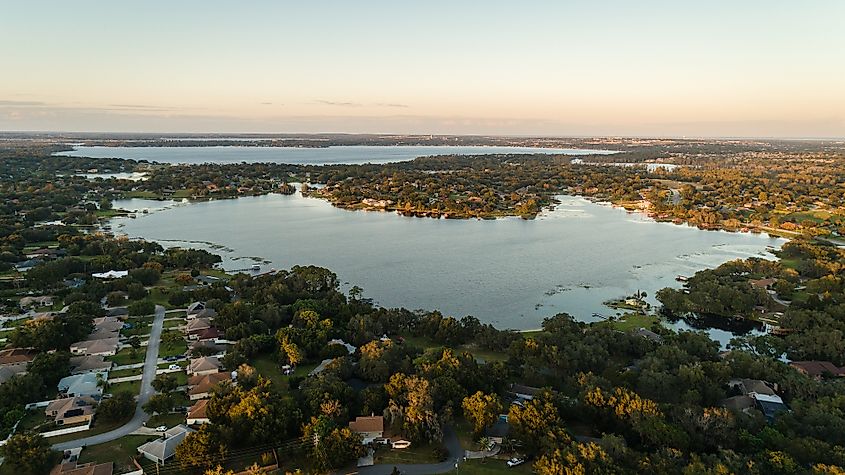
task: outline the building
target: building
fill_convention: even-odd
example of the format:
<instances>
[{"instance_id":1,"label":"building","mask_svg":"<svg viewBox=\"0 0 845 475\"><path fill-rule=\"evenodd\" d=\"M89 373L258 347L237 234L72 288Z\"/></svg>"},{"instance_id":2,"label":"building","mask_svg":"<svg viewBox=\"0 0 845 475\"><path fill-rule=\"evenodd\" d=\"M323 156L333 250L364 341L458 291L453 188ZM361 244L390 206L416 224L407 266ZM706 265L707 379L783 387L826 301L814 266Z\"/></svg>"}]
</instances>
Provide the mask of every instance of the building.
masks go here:
<instances>
[{"instance_id":1,"label":"building","mask_svg":"<svg viewBox=\"0 0 845 475\"><path fill-rule=\"evenodd\" d=\"M9 348L7 349L0 350L0 367L4 366L15 365L23 363L25 364L32 361L37 353L35 350L28 348Z\"/></svg>"},{"instance_id":2,"label":"building","mask_svg":"<svg viewBox=\"0 0 845 475\"><path fill-rule=\"evenodd\" d=\"M100 279L110 280L123 278L129 275L128 271L119 271L112 270L102 273L93 273L92 277Z\"/></svg>"},{"instance_id":3,"label":"building","mask_svg":"<svg viewBox=\"0 0 845 475\"><path fill-rule=\"evenodd\" d=\"M232 381L231 373L225 372L220 372L206 375L196 375L191 377L188 381L189 389L188 393L189 399L193 401L210 397L210 391L219 384L225 381Z\"/></svg>"},{"instance_id":4,"label":"building","mask_svg":"<svg viewBox=\"0 0 845 475\"><path fill-rule=\"evenodd\" d=\"M108 377L107 373L88 372L69 376L61 379L57 386L59 393L69 396L88 397L98 400L102 397L103 389L100 383L102 381L107 381Z\"/></svg>"},{"instance_id":5,"label":"building","mask_svg":"<svg viewBox=\"0 0 845 475\"><path fill-rule=\"evenodd\" d=\"M197 301L192 303L187 307L186 313L186 317L189 321L195 318L198 313L206 308L205 302L201 302Z\"/></svg>"},{"instance_id":6,"label":"building","mask_svg":"<svg viewBox=\"0 0 845 475\"><path fill-rule=\"evenodd\" d=\"M510 390L511 393L515 395L518 400L525 400L529 401L533 399L542 389L518 384L512 384Z\"/></svg>"},{"instance_id":7,"label":"building","mask_svg":"<svg viewBox=\"0 0 845 475\"><path fill-rule=\"evenodd\" d=\"M48 307L53 305L53 296L40 296L34 297L28 296L20 299L19 305L22 309L26 309L32 307Z\"/></svg>"},{"instance_id":8,"label":"building","mask_svg":"<svg viewBox=\"0 0 845 475\"><path fill-rule=\"evenodd\" d=\"M112 366L112 362L106 361L102 355L83 355L71 357L70 360L71 374L78 374L94 372L108 372Z\"/></svg>"},{"instance_id":9,"label":"building","mask_svg":"<svg viewBox=\"0 0 845 475\"><path fill-rule=\"evenodd\" d=\"M367 416L363 417L359 416L353 421L349 423L349 428L355 433L361 435L363 438L362 444L367 444L371 443L377 438L383 437L384 429L384 420L382 416Z\"/></svg>"},{"instance_id":10,"label":"building","mask_svg":"<svg viewBox=\"0 0 845 475\"><path fill-rule=\"evenodd\" d=\"M188 376L203 375L208 375L218 373L222 366L218 359L215 357L201 357L199 358L191 359L187 368L187 372Z\"/></svg>"},{"instance_id":11,"label":"building","mask_svg":"<svg viewBox=\"0 0 845 475\"><path fill-rule=\"evenodd\" d=\"M207 409L208 399L200 399L191 406L188 411L186 421L188 425L200 425L206 423L211 423L207 415Z\"/></svg>"},{"instance_id":12,"label":"building","mask_svg":"<svg viewBox=\"0 0 845 475\"><path fill-rule=\"evenodd\" d=\"M106 339L86 340L74 343L70 347L70 352L75 355L90 355L111 356L115 355L119 346L119 338L104 338Z\"/></svg>"},{"instance_id":13,"label":"building","mask_svg":"<svg viewBox=\"0 0 845 475\"><path fill-rule=\"evenodd\" d=\"M15 376L22 375L26 374L27 370L28 363L19 363L17 364L0 366L0 384L4 383Z\"/></svg>"},{"instance_id":14,"label":"building","mask_svg":"<svg viewBox=\"0 0 845 475\"><path fill-rule=\"evenodd\" d=\"M49 417L54 419L56 425L68 425L84 423L89 423L93 417L94 413L94 404L97 402L88 397L67 397L52 401L45 407L45 416Z\"/></svg>"},{"instance_id":15,"label":"building","mask_svg":"<svg viewBox=\"0 0 845 475\"><path fill-rule=\"evenodd\" d=\"M772 421L776 415L789 410L781 398L777 393L777 386L761 380L751 379L733 379L728 382L729 388L740 393L753 401L753 406L760 410L768 421ZM722 406L729 407L735 406L739 410L748 411L749 399L734 397L722 401Z\"/></svg>"},{"instance_id":16,"label":"building","mask_svg":"<svg viewBox=\"0 0 845 475\"><path fill-rule=\"evenodd\" d=\"M164 465L166 461L172 458L175 454L175 449L187 435L195 431L186 425L180 424L164 432L162 438L148 442L138 447L138 452L146 458L154 462L159 465Z\"/></svg>"},{"instance_id":17,"label":"building","mask_svg":"<svg viewBox=\"0 0 845 475\"><path fill-rule=\"evenodd\" d=\"M507 418L507 415L500 415L496 422L485 431L485 435L490 441L501 445L506 441L509 434L510 428Z\"/></svg>"},{"instance_id":18,"label":"building","mask_svg":"<svg viewBox=\"0 0 845 475\"><path fill-rule=\"evenodd\" d=\"M347 351L348 354L354 354L357 349L355 346L345 342L344 340L340 339L333 339L328 342L327 345L340 345L344 347Z\"/></svg>"},{"instance_id":19,"label":"building","mask_svg":"<svg viewBox=\"0 0 845 475\"><path fill-rule=\"evenodd\" d=\"M788 364L798 371L806 375L816 379L821 379L825 377L840 377L845 376L845 368L841 368L828 361L794 361Z\"/></svg>"}]
</instances>

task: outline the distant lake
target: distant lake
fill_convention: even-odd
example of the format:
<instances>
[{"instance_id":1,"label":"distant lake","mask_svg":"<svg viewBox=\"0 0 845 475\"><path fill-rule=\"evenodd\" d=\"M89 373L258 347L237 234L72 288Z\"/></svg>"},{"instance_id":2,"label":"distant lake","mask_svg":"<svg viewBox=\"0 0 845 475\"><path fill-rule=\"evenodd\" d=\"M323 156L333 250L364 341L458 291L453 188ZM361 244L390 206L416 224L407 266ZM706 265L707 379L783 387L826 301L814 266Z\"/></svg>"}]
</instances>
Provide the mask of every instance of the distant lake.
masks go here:
<instances>
[{"instance_id":1,"label":"distant lake","mask_svg":"<svg viewBox=\"0 0 845 475\"><path fill-rule=\"evenodd\" d=\"M296 196L273 195L187 204L133 199L115 201L114 207L132 210L149 209L149 214L138 214L137 219L117 218L110 223L115 233L155 240L166 246L201 247L222 255L225 269L247 269L256 262L265 270L311 264L331 268L345 284L362 286L365 295L382 306L433 309L458 317L471 314L500 328L537 329L544 317L565 311L583 321L599 320L593 314L612 315L616 312L601 304L608 299L624 297L640 289L648 292L650 302L656 304L655 291L666 286L678 287L674 277L717 266L729 260L754 256L772 257L766 247L780 247L786 240L759 235L709 231L654 221L644 216L577 197L563 196L561 205L530 222L516 218L482 221L402 217L394 213L351 211L336 208L322 200ZM727 331L710 330L711 336L725 344L731 336ZM686 328L682 321L675 328Z\"/></svg>"},{"instance_id":2,"label":"distant lake","mask_svg":"<svg viewBox=\"0 0 845 475\"><path fill-rule=\"evenodd\" d=\"M531 147L468 146L337 146L321 148L273 147L249 146L175 147L128 147L74 146L74 150L54 153L54 155L79 157L135 159L175 164L226 163L258 163L265 162L316 165L371 163L375 164L413 160L418 157L436 155L517 154L562 154L569 155L610 154L617 152L608 150L562 149Z\"/></svg>"}]
</instances>

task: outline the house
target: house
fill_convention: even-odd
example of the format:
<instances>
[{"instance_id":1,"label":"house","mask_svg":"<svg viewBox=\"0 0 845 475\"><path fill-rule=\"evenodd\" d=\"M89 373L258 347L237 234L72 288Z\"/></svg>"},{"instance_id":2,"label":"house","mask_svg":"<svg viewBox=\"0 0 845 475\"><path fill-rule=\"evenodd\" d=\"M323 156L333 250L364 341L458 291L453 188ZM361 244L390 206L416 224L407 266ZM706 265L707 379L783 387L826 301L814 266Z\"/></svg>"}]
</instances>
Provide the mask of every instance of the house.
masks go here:
<instances>
[{"instance_id":1,"label":"house","mask_svg":"<svg viewBox=\"0 0 845 475\"><path fill-rule=\"evenodd\" d=\"M663 339L660 335L650 330L640 327L633 331L632 334L639 336L657 343L662 343Z\"/></svg>"},{"instance_id":2,"label":"house","mask_svg":"<svg viewBox=\"0 0 845 475\"><path fill-rule=\"evenodd\" d=\"M119 338L119 331L106 328L95 327L91 333L87 336L87 340L102 340Z\"/></svg>"},{"instance_id":3,"label":"house","mask_svg":"<svg viewBox=\"0 0 845 475\"><path fill-rule=\"evenodd\" d=\"M0 384L4 383L15 376L26 374L27 370L28 363L17 363L8 365L0 366Z\"/></svg>"},{"instance_id":4,"label":"house","mask_svg":"<svg viewBox=\"0 0 845 475\"><path fill-rule=\"evenodd\" d=\"M201 302L197 301L192 303L187 307L186 314L186 318L189 320L195 318L198 313L206 308L205 302Z\"/></svg>"},{"instance_id":5,"label":"house","mask_svg":"<svg viewBox=\"0 0 845 475\"><path fill-rule=\"evenodd\" d=\"M349 423L349 427L353 432L362 436L363 438L363 444L373 443L374 439L383 437L384 429L384 421L383 416L367 416L363 417L359 416L353 421Z\"/></svg>"},{"instance_id":6,"label":"house","mask_svg":"<svg viewBox=\"0 0 845 475\"><path fill-rule=\"evenodd\" d=\"M220 332L215 327L211 327L197 332L189 336L189 338L194 339L198 341L213 341L217 340L220 336Z\"/></svg>"},{"instance_id":7,"label":"house","mask_svg":"<svg viewBox=\"0 0 845 475\"><path fill-rule=\"evenodd\" d=\"M42 260L38 259L27 259L27 260L15 263L15 269L19 272L26 272L42 262Z\"/></svg>"},{"instance_id":8,"label":"house","mask_svg":"<svg viewBox=\"0 0 845 475\"><path fill-rule=\"evenodd\" d=\"M217 277L213 276L203 275L199 275L195 277L194 276L194 280L199 283L205 285L212 285L216 283L221 281L221 279Z\"/></svg>"},{"instance_id":9,"label":"house","mask_svg":"<svg viewBox=\"0 0 845 475\"><path fill-rule=\"evenodd\" d=\"M120 319L114 316L107 316L103 317L93 318L93 324L96 329L100 329L114 331L118 331L122 329L124 324Z\"/></svg>"},{"instance_id":10,"label":"house","mask_svg":"<svg viewBox=\"0 0 845 475\"><path fill-rule=\"evenodd\" d=\"M47 307L53 305L53 296L44 296L32 297L28 296L20 299L19 305L22 309L26 309L32 307Z\"/></svg>"},{"instance_id":11,"label":"house","mask_svg":"<svg viewBox=\"0 0 845 475\"><path fill-rule=\"evenodd\" d=\"M515 395L517 399L524 400L532 400L543 389L517 384L511 384L510 392Z\"/></svg>"},{"instance_id":12,"label":"house","mask_svg":"<svg viewBox=\"0 0 845 475\"><path fill-rule=\"evenodd\" d=\"M70 462L66 463L63 463L54 468L50 473L50 475L113 475L114 466L113 462L103 463L99 464L92 462L87 463Z\"/></svg>"},{"instance_id":13,"label":"house","mask_svg":"<svg viewBox=\"0 0 845 475\"><path fill-rule=\"evenodd\" d=\"M191 406L188 411L186 421L188 425L199 425L210 422L207 415L207 409L208 399L200 399Z\"/></svg>"},{"instance_id":14,"label":"house","mask_svg":"<svg viewBox=\"0 0 845 475\"><path fill-rule=\"evenodd\" d=\"M201 357L199 358L191 359L187 368L187 372L188 376L203 375L207 375L217 373L220 371L222 365L216 357Z\"/></svg>"},{"instance_id":15,"label":"house","mask_svg":"<svg viewBox=\"0 0 845 475\"><path fill-rule=\"evenodd\" d=\"M210 308L206 308L202 310L201 310L192 317L195 318L201 318L212 319L217 316L217 312L214 309Z\"/></svg>"},{"instance_id":16,"label":"house","mask_svg":"<svg viewBox=\"0 0 845 475\"><path fill-rule=\"evenodd\" d=\"M232 381L232 377L230 373L226 372L220 372L218 373L192 376L188 381L189 388L190 388L188 392L190 401L208 398L210 397L210 391L219 384L225 381Z\"/></svg>"},{"instance_id":17,"label":"house","mask_svg":"<svg viewBox=\"0 0 845 475\"><path fill-rule=\"evenodd\" d=\"M315 376L323 372L327 367L334 359L332 358L328 358L330 359L323 359L319 365L309 372L308 376L311 377L311 376Z\"/></svg>"},{"instance_id":18,"label":"house","mask_svg":"<svg viewBox=\"0 0 845 475\"><path fill-rule=\"evenodd\" d=\"M166 461L174 456L176 447L182 442L187 435L195 431L186 425L180 424L164 432L163 437L144 444L138 447L138 452L146 458L154 462L159 465L164 465Z\"/></svg>"},{"instance_id":19,"label":"house","mask_svg":"<svg viewBox=\"0 0 845 475\"><path fill-rule=\"evenodd\" d=\"M508 436L510 430L507 415L500 415L496 422L485 431L485 435L490 441L500 445L504 443Z\"/></svg>"},{"instance_id":20,"label":"house","mask_svg":"<svg viewBox=\"0 0 845 475\"><path fill-rule=\"evenodd\" d=\"M86 340L74 343L70 347L70 352L75 355L92 355L111 356L115 355L119 346L119 342L118 338L105 338L107 339L91 340Z\"/></svg>"},{"instance_id":21,"label":"house","mask_svg":"<svg viewBox=\"0 0 845 475\"><path fill-rule=\"evenodd\" d=\"M345 342L344 340L340 339L333 339L328 342L327 345L340 345L345 347L349 355L354 354L357 349L355 346Z\"/></svg>"},{"instance_id":22,"label":"house","mask_svg":"<svg viewBox=\"0 0 845 475\"><path fill-rule=\"evenodd\" d=\"M92 273L92 277L100 279L112 280L113 279L119 279L128 276L128 271L120 271L110 270L103 273Z\"/></svg>"},{"instance_id":23,"label":"house","mask_svg":"<svg viewBox=\"0 0 845 475\"><path fill-rule=\"evenodd\" d=\"M767 278L765 279L753 279L749 280L749 283L753 288L765 290L768 289L778 281L774 278Z\"/></svg>"},{"instance_id":24,"label":"house","mask_svg":"<svg viewBox=\"0 0 845 475\"><path fill-rule=\"evenodd\" d=\"M29 348L9 348L0 350L0 366L17 365L21 363L25 364L30 362L34 359L37 352Z\"/></svg>"},{"instance_id":25,"label":"house","mask_svg":"<svg viewBox=\"0 0 845 475\"><path fill-rule=\"evenodd\" d=\"M191 354L198 352L204 352L201 354L210 354L205 351L212 353L219 353L225 350L226 346L219 344L217 344L215 340L198 340L191 343L190 348Z\"/></svg>"},{"instance_id":26,"label":"house","mask_svg":"<svg viewBox=\"0 0 845 475\"><path fill-rule=\"evenodd\" d=\"M745 395L739 395L727 398L721 401L720 405L728 409L740 412L746 412L751 409L755 407L755 401L752 397Z\"/></svg>"},{"instance_id":27,"label":"house","mask_svg":"<svg viewBox=\"0 0 845 475\"><path fill-rule=\"evenodd\" d=\"M107 381L108 376L107 373L90 372L68 376L61 379L57 386L59 393L69 396L88 397L98 400L102 397L103 389L101 386L101 381Z\"/></svg>"},{"instance_id":28,"label":"house","mask_svg":"<svg viewBox=\"0 0 845 475\"><path fill-rule=\"evenodd\" d=\"M733 390L738 390L742 395L752 399L755 407L761 411L768 421L772 421L776 415L789 410L788 408L776 391L777 386L761 380L749 379L734 379L729 381L728 386ZM748 401L745 399L735 399L732 401L723 401L723 405L732 404L742 407L742 410L747 410Z\"/></svg>"},{"instance_id":29,"label":"house","mask_svg":"<svg viewBox=\"0 0 845 475\"><path fill-rule=\"evenodd\" d=\"M45 416L54 419L56 425L68 425L85 423L89 423L93 417L95 401L91 398L87 397L68 397L54 400L49 403L45 409Z\"/></svg>"},{"instance_id":30,"label":"house","mask_svg":"<svg viewBox=\"0 0 845 475\"><path fill-rule=\"evenodd\" d=\"M185 332L188 336L189 339L199 339L199 335L204 332L212 328L213 328L212 324L210 320L206 318L194 318L196 319L189 320L185 328Z\"/></svg>"},{"instance_id":31,"label":"house","mask_svg":"<svg viewBox=\"0 0 845 475\"><path fill-rule=\"evenodd\" d=\"M841 368L828 361L794 361L788 364L798 371L806 375L816 379L821 379L824 377L840 377L845 376L845 368Z\"/></svg>"},{"instance_id":32,"label":"house","mask_svg":"<svg viewBox=\"0 0 845 475\"><path fill-rule=\"evenodd\" d=\"M112 362L106 361L102 355L84 355L82 356L75 356L70 358L71 374L78 374L94 372L107 372L112 366Z\"/></svg>"}]
</instances>

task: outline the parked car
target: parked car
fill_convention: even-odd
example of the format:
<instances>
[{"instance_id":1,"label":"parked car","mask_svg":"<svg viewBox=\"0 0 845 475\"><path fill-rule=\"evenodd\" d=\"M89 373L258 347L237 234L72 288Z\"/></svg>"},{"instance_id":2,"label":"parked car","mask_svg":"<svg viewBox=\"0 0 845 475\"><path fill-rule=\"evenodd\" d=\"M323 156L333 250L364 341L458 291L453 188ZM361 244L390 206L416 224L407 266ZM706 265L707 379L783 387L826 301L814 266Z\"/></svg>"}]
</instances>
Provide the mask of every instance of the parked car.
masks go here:
<instances>
[{"instance_id":1,"label":"parked car","mask_svg":"<svg viewBox=\"0 0 845 475\"><path fill-rule=\"evenodd\" d=\"M176 361L178 358L175 356L169 356L162 359L169 362Z\"/></svg>"},{"instance_id":2,"label":"parked car","mask_svg":"<svg viewBox=\"0 0 845 475\"><path fill-rule=\"evenodd\" d=\"M510 467L514 467L522 464L526 461L525 460L524 458L519 458L515 457L510 459L507 462L507 466Z\"/></svg>"},{"instance_id":3,"label":"parked car","mask_svg":"<svg viewBox=\"0 0 845 475\"><path fill-rule=\"evenodd\" d=\"M160 432L164 432L167 430L167 426L163 425L162 425L155 428L155 431Z\"/></svg>"},{"instance_id":4,"label":"parked car","mask_svg":"<svg viewBox=\"0 0 845 475\"><path fill-rule=\"evenodd\" d=\"M170 370L181 370L182 368L180 365L176 364L172 364L167 368Z\"/></svg>"}]
</instances>

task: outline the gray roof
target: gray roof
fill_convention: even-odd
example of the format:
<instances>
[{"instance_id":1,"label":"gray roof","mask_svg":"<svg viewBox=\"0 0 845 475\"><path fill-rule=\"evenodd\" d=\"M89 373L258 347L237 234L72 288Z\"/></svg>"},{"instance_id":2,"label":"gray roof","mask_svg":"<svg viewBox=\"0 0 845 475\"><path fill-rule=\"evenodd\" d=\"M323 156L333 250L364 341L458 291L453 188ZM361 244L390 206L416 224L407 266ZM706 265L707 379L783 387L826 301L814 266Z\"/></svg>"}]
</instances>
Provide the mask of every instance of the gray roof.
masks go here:
<instances>
[{"instance_id":1,"label":"gray roof","mask_svg":"<svg viewBox=\"0 0 845 475\"><path fill-rule=\"evenodd\" d=\"M185 425L180 424L166 431L163 438L154 440L138 447L138 452L151 456L159 461L163 462L174 456L176 448L188 434L195 431Z\"/></svg>"}]
</instances>

